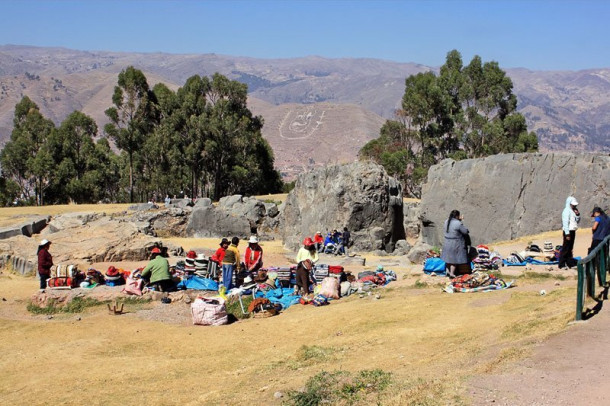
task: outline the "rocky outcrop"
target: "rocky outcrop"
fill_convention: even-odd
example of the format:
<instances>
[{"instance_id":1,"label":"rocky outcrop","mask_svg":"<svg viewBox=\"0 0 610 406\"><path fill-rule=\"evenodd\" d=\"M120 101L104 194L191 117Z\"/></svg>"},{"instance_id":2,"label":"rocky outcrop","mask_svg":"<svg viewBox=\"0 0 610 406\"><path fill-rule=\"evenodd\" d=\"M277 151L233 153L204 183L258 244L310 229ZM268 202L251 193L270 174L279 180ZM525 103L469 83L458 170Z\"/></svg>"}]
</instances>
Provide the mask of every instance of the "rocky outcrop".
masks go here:
<instances>
[{"instance_id":1,"label":"rocky outcrop","mask_svg":"<svg viewBox=\"0 0 610 406\"><path fill-rule=\"evenodd\" d=\"M221 198L217 206L198 201L191 213L185 231L186 235L192 237L224 237L237 236L241 238L245 238L253 234L263 238L271 239L275 237L279 223L278 217L279 213L278 207L273 203L265 203L253 197L246 197L239 195L234 195Z\"/></svg>"},{"instance_id":2,"label":"rocky outcrop","mask_svg":"<svg viewBox=\"0 0 610 406\"><path fill-rule=\"evenodd\" d=\"M346 227L350 230L355 249L369 251L379 249L393 251L396 241L405 239L402 191L400 183L388 176L382 166L369 162L357 162L352 164L329 166L300 175L296 182L295 187L288 195L282 215L282 237L286 246L293 249L298 248L305 236L313 236L316 231L324 231Z\"/></svg>"},{"instance_id":3,"label":"rocky outcrop","mask_svg":"<svg viewBox=\"0 0 610 406\"><path fill-rule=\"evenodd\" d=\"M47 225L50 217L37 217L30 221L16 226L4 228L0 229L0 239L10 238L19 235L24 235L30 237L34 234L40 233Z\"/></svg>"},{"instance_id":4,"label":"rocky outcrop","mask_svg":"<svg viewBox=\"0 0 610 406\"><path fill-rule=\"evenodd\" d=\"M561 228L561 215L567 196L574 195L580 203L581 215L581 228L590 226L589 214L594 206L608 207L610 200L610 157L599 155L559 153L537 154L507 154L461 161L445 160L430 168L427 181L422 190L421 213L423 241L441 247L443 239L442 226L452 209L458 209L464 216L464 223L470 230L474 244L496 242Z\"/></svg>"},{"instance_id":5,"label":"rocky outcrop","mask_svg":"<svg viewBox=\"0 0 610 406\"><path fill-rule=\"evenodd\" d=\"M84 265L96 262L138 261L148 259L152 247L156 245L163 246L162 241L158 238L145 234L139 221L131 215L123 214L109 216L102 214L73 213L53 217L48 226L39 234L31 238L21 235L6 239L0 241L1 264L10 266L19 273L27 274L35 272L37 260L36 254L39 241L44 238L52 241L51 252L55 264L68 263ZM165 244L170 254L177 255L182 255L182 248ZM141 223L151 224L142 219Z\"/></svg>"}]
</instances>

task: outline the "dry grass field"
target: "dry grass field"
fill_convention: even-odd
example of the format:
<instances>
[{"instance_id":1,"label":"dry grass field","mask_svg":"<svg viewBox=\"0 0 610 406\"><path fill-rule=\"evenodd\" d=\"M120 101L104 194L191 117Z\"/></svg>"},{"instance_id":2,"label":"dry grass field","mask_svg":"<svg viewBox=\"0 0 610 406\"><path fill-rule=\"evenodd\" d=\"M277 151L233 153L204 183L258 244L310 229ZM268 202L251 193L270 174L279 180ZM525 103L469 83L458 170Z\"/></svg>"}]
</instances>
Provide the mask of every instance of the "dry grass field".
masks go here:
<instances>
[{"instance_id":1,"label":"dry grass field","mask_svg":"<svg viewBox=\"0 0 610 406\"><path fill-rule=\"evenodd\" d=\"M188 314L188 305L180 301L166 305L156 302L146 305L126 304L126 315L112 316L101 306L88 308L78 313L60 313L51 317L29 313L27 307L30 296L36 292L37 281L4 270L0 277L0 380L0 404L135 405L193 405L290 404L292 390L304 389L309 379L324 371L340 371L354 375L365 370L378 370L392 374L388 388L376 390L373 384L363 385L334 403L425 405L470 404L469 382L493 372L498 372L529 355L534 345L566 329L574 313L576 292L574 275L541 270L535 273L504 269L506 279L516 279L516 288L488 293L450 294L440 292L444 279L423 276L420 265L388 267L398 272L399 279L378 291L382 297L353 295L322 307L295 305L278 316L265 319L246 319L221 327L192 326L190 317L149 320L139 316L142 309L161 314ZM288 257L279 241L263 243L266 264L286 263ZM172 239L184 247L215 248L219 242L215 239ZM524 245L519 241L496 245L502 251L510 251ZM579 235L578 253L591 236L584 229ZM392 261L391 257L378 258L363 253L371 267L381 260ZM105 207L105 211L126 209L121 206ZM538 293L541 288L548 292L543 297ZM0 209L0 220L8 215ZM277 391L283 394L278 400L274 395ZM364 267L353 267L356 273ZM549 238L534 236L532 240ZM59 206L54 213L63 212Z\"/></svg>"}]
</instances>

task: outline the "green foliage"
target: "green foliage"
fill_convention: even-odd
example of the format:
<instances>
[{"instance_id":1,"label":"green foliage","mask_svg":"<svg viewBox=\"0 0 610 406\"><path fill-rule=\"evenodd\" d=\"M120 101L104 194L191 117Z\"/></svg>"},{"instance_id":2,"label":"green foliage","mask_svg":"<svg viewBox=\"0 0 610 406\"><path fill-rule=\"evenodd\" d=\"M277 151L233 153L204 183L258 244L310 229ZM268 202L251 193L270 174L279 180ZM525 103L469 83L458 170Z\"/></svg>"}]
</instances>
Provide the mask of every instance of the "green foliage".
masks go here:
<instances>
[{"instance_id":1,"label":"green foliage","mask_svg":"<svg viewBox=\"0 0 610 406\"><path fill-rule=\"evenodd\" d=\"M27 306L27 310L31 313L36 314L45 314L68 313L82 313L86 308L104 305L110 301L100 301L94 298L76 296L65 305L61 306L53 299L49 299L46 306L41 308L30 302Z\"/></svg>"},{"instance_id":2,"label":"green foliage","mask_svg":"<svg viewBox=\"0 0 610 406\"><path fill-rule=\"evenodd\" d=\"M240 302L234 297L226 302L226 306L227 314L233 316L237 319L245 319L250 317L250 313L244 313L242 312ZM252 297L248 296L243 296L242 300L245 310L247 311L249 304L253 301Z\"/></svg>"},{"instance_id":3,"label":"green foliage","mask_svg":"<svg viewBox=\"0 0 610 406\"><path fill-rule=\"evenodd\" d=\"M247 86L218 74L208 77L193 76L176 92L159 83L151 90L142 71L130 66L120 73L112 98L113 106L105 111L109 121L103 131L120 151L120 155L114 154L106 137L94 142L98 129L93 119L78 111L73 112L58 128L41 114L36 104L26 97L15 107L14 130L0 157L4 182L0 182L0 200L5 204L20 195L23 203L34 197L37 203L87 203L101 201L146 201L156 195L158 202L166 195L187 195L195 197L211 197L216 200L226 195L238 193L245 195L275 193L282 191L283 185L279 172L274 169L273 151L262 135L263 118L253 115L247 107Z\"/></svg>"},{"instance_id":4,"label":"green foliage","mask_svg":"<svg viewBox=\"0 0 610 406\"><path fill-rule=\"evenodd\" d=\"M432 72L421 73L407 77L401 109L397 111L396 120L388 120L382 128L378 139L370 141L360 151L361 158L374 160L384 166L389 174L401 180L407 193L416 197L421 197L421 183L425 180L429 167L442 159L449 158L457 160L482 157L500 153L523 152L534 152L538 150L537 134L528 132L524 116L516 112L517 102L516 97L512 92L513 85L511 80L495 61L482 63L480 56L475 56L467 66L463 66L460 52L453 50L447 54L446 63L441 67L439 76Z\"/></svg>"},{"instance_id":5,"label":"green foliage","mask_svg":"<svg viewBox=\"0 0 610 406\"><path fill-rule=\"evenodd\" d=\"M313 406L323 404L332 404L343 403L352 404L361 401L372 401L371 396L378 395L387 389L392 383L392 378L391 374L380 369L364 370L360 371L354 376L350 373L346 371L339 371L331 372L323 371L310 378L306 383L304 391L289 391L287 404L297 406Z\"/></svg>"}]
</instances>

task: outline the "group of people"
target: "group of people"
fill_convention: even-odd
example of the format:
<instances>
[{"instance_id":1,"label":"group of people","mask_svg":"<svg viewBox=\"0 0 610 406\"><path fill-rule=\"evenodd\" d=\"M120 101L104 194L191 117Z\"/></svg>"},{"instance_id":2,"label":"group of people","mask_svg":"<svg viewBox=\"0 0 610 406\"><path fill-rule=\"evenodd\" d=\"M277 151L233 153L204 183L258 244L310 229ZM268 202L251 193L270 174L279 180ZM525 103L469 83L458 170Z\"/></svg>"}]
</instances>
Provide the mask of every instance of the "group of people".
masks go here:
<instances>
[{"instance_id":1,"label":"group of people","mask_svg":"<svg viewBox=\"0 0 610 406\"><path fill-rule=\"evenodd\" d=\"M221 265L222 283L227 291L233 288L233 275L245 271L250 277L263 266L263 250L256 236L251 236L248 241L248 245L245 251L244 260L242 263L240 253L238 247L241 240L237 237L232 237L230 244L228 239L224 238L220 241L220 246L210 259Z\"/></svg>"},{"instance_id":2,"label":"group of people","mask_svg":"<svg viewBox=\"0 0 610 406\"><path fill-rule=\"evenodd\" d=\"M458 210L453 210L444 224L444 243L441 258L446 264L446 272L449 277L454 278L458 270L470 263L468 248L471 244L469 230L463 223L463 217ZM559 269L567 269L576 266L576 262L573 256L573 251L576 234L580 220L580 213L578 207L578 202L575 197L569 195L562 213L562 233L563 239L558 264ZM599 207L594 207L590 216L594 218L592 228L592 242L588 251L589 253L610 234L610 217Z\"/></svg>"},{"instance_id":3,"label":"group of people","mask_svg":"<svg viewBox=\"0 0 610 406\"><path fill-rule=\"evenodd\" d=\"M316 232L312 241L318 253L330 253L336 255L348 255L348 249L351 244L351 235L346 226L344 227L342 232L340 232L336 229L329 231L325 238L320 231Z\"/></svg>"}]
</instances>

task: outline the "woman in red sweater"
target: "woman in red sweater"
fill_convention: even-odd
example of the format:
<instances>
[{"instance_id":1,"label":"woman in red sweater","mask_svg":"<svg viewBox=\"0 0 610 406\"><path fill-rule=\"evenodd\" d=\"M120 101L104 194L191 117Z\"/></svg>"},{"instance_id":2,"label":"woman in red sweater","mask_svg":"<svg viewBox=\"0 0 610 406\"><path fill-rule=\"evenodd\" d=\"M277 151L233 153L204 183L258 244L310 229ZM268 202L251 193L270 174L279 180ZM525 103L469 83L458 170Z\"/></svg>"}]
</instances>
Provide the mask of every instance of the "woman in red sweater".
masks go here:
<instances>
[{"instance_id":1,"label":"woman in red sweater","mask_svg":"<svg viewBox=\"0 0 610 406\"><path fill-rule=\"evenodd\" d=\"M43 293L46 287L47 281L50 278L51 268L53 266L53 262L51 254L49 252L51 242L45 239L43 239L39 244L37 253L38 257L38 272L40 279L40 289Z\"/></svg>"}]
</instances>

